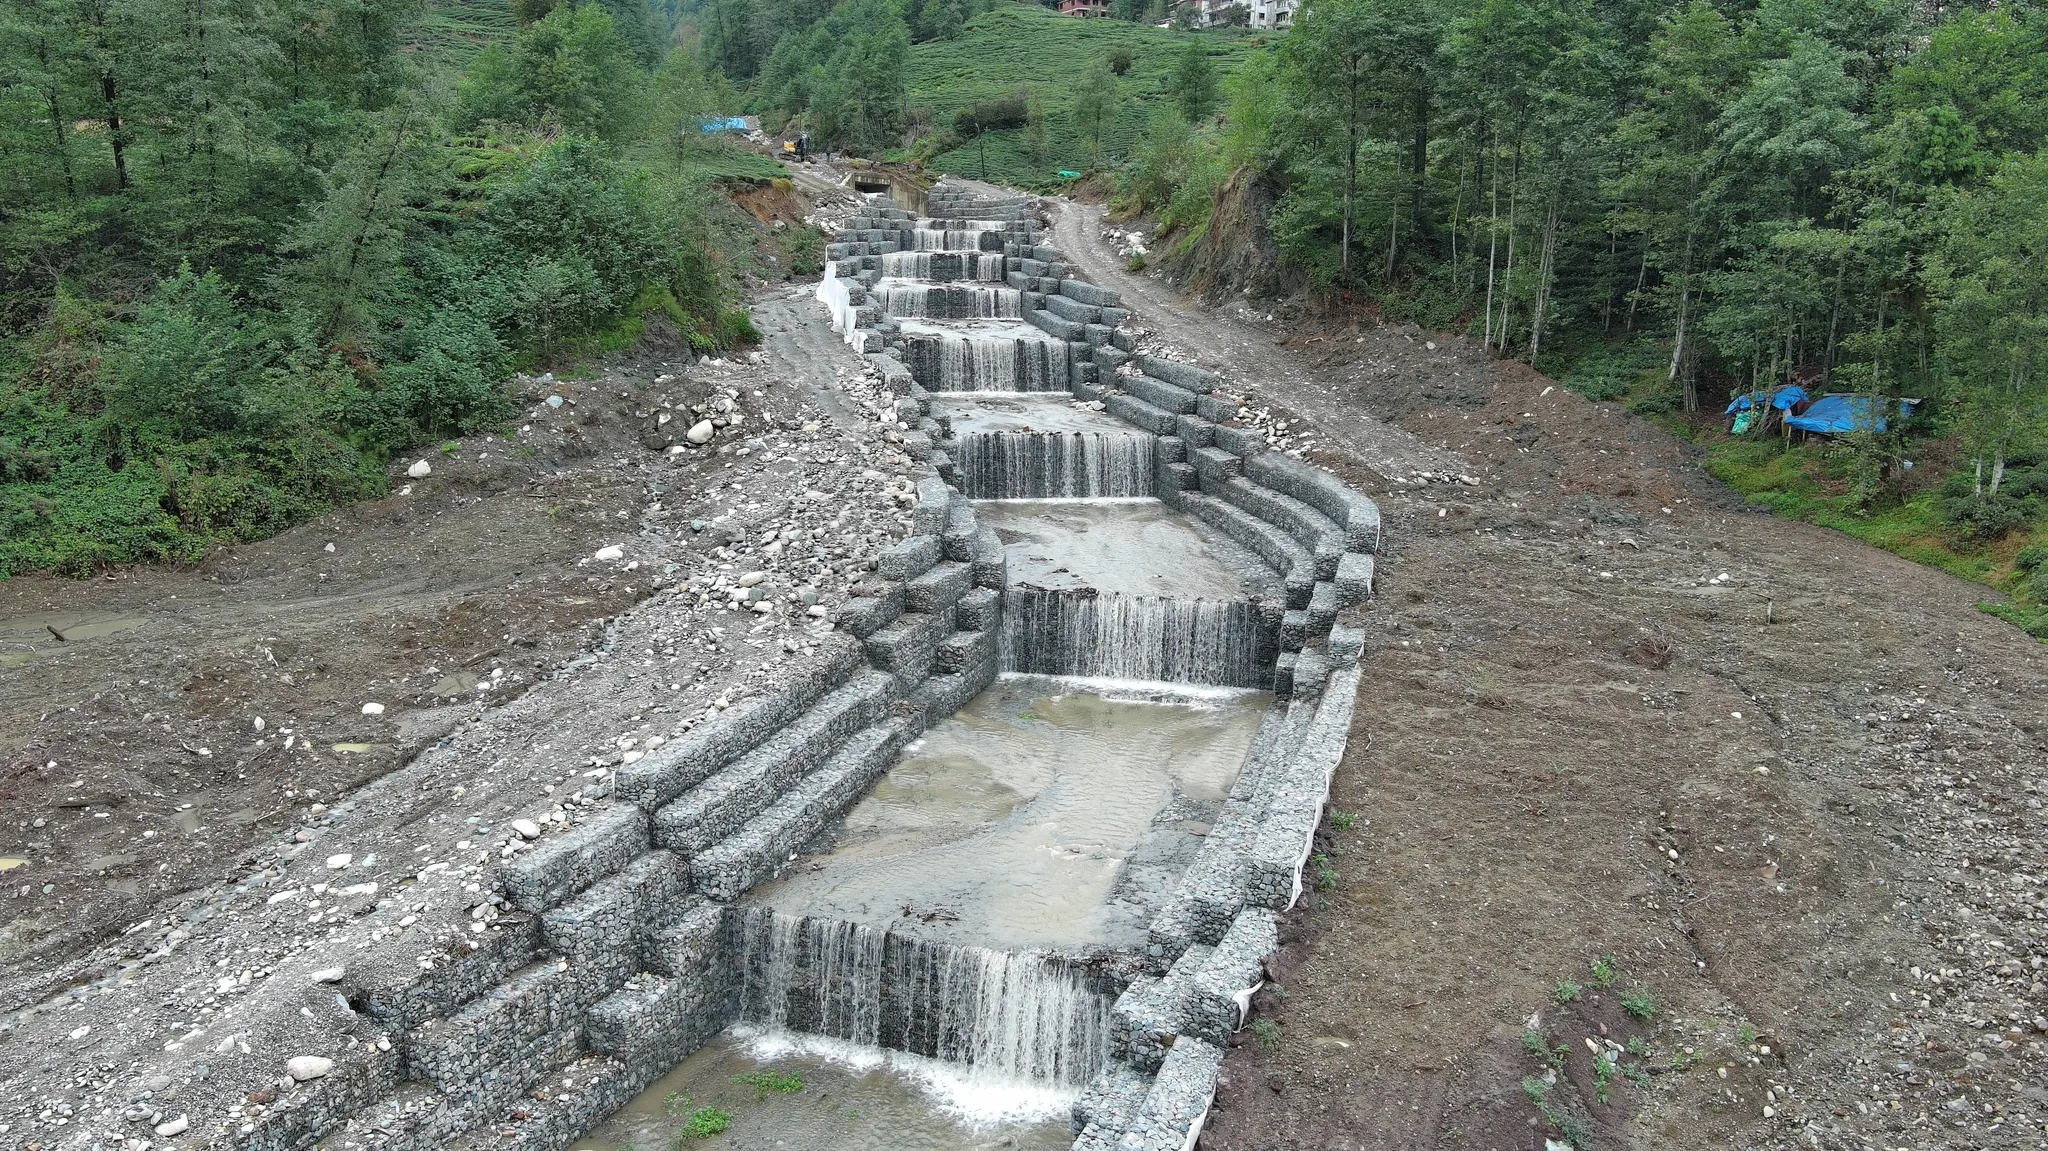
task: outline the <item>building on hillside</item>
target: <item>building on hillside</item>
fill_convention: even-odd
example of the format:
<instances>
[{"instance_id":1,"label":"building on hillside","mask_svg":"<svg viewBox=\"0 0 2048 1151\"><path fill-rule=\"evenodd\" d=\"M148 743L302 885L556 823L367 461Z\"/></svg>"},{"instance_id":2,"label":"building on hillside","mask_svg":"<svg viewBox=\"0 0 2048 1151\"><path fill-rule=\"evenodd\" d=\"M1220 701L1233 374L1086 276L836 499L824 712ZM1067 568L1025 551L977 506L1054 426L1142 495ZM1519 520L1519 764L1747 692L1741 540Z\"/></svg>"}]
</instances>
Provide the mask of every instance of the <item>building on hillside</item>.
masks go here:
<instances>
[{"instance_id":1,"label":"building on hillside","mask_svg":"<svg viewBox=\"0 0 2048 1151\"><path fill-rule=\"evenodd\" d=\"M1250 27L1257 28L1283 29L1291 27L1297 7L1297 0L1251 0Z\"/></svg>"},{"instance_id":2,"label":"building on hillside","mask_svg":"<svg viewBox=\"0 0 2048 1151\"><path fill-rule=\"evenodd\" d=\"M1256 29L1285 29L1290 27L1299 5L1298 0L1191 0L1199 27L1246 26Z\"/></svg>"},{"instance_id":3,"label":"building on hillside","mask_svg":"<svg viewBox=\"0 0 2048 1151\"><path fill-rule=\"evenodd\" d=\"M1110 0L1060 0L1059 9L1060 14L1087 18L1106 17L1110 15Z\"/></svg>"}]
</instances>

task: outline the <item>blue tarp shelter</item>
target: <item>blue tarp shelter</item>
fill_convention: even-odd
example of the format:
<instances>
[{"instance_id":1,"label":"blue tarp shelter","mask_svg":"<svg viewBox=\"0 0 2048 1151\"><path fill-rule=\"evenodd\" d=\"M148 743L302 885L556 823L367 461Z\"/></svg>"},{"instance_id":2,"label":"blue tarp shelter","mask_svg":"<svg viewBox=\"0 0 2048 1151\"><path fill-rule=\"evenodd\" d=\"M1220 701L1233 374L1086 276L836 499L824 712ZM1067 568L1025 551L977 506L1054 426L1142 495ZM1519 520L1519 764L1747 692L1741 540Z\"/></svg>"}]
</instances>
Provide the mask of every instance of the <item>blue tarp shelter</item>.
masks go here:
<instances>
[{"instance_id":1,"label":"blue tarp shelter","mask_svg":"<svg viewBox=\"0 0 2048 1151\"><path fill-rule=\"evenodd\" d=\"M1808 432L1827 435L1839 435L1858 430L1886 431L1894 402L1863 395L1843 394L1828 394L1818 398L1800 415L1788 415L1785 422L1789 427ZM1895 400L1897 414L1901 419L1909 416L1920 401L1912 399Z\"/></svg>"},{"instance_id":2,"label":"blue tarp shelter","mask_svg":"<svg viewBox=\"0 0 2048 1151\"><path fill-rule=\"evenodd\" d=\"M1797 404L1807 399L1807 394L1800 386L1792 385L1779 390L1769 396L1769 406L1780 411L1788 411ZM1750 393L1736 396L1724 413L1731 415L1761 406L1761 398L1765 393Z\"/></svg>"},{"instance_id":3,"label":"blue tarp shelter","mask_svg":"<svg viewBox=\"0 0 2048 1151\"><path fill-rule=\"evenodd\" d=\"M745 117L712 117L699 122L702 133L711 134L726 132L746 133L749 129Z\"/></svg>"}]
</instances>

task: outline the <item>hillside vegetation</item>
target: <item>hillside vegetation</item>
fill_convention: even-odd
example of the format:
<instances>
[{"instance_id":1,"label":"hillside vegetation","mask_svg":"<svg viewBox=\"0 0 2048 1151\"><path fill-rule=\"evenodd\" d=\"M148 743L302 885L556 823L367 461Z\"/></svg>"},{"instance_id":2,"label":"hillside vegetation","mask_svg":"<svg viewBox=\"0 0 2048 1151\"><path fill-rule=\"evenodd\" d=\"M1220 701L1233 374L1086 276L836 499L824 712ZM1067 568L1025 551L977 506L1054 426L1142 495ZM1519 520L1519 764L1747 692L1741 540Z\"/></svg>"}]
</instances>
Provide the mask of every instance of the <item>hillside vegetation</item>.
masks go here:
<instances>
[{"instance_id":1,"label":"hillside vegetation","mask_svg":"<svg viewBox=\"0 0 2048 1151\"><path fill-rule=\"evenodd\" d=\"M1238 63L1227 78L1224 116L1154 117L1119 176L1119 208L1159 220L1162 258L1201 256L1219 191L1255 180L1274 204L1266 222L1277 255L1322 298L1368 299L1382 313L1464 332L1504 356L1526 359L1589 397L1620 401L1707 445L1717 475L1782 512L1810 517L2012 592L2017 602L1994 609L2044 637L2048 630L2048 104L2048 16L2031 6L1925 8L1899 0L1765 0L1750 6L1668 0L1317 0L1290 33ZM1803 443L1761 426L1731 440L1718 415L1732 395L1798 385L1808 392L1923 399L1912 423Z\"/></svg>"},{"instance_id":2,"label":"hillside vegetation","mask_svg":"<svg viewBox=\"0 0 2048 1151\"><path fill-rule=\"evenodd\" d=\"M201 9L154 0L14 6L0 33L0 505L0 576L49 569L81 574L112 563L196 560L213 544L259 538L347 501L380 495L393 452L503 419L509 410L502 385L513 368L631 342L651 316L705 350L749 338L709 187L718 177L760 175L761 165L681 131L711 100L692 55L668 49L664 17L638 0L583 5L473 0L422 8L406 0L325 0Z\"/></svg>"},{"instance_id":3,"label":"hillside vegetation","mask_svg":"<svg viewBox=\"0 0 2048 1151\"><path fill-rule=\"evenodd\" d=\"M1129 154L1157 112L1171 103L1175 68L1189 44L1206 53L1216 73L1227 73L1271 38L1219 32L1181 32L1120 20L1071 18L1036 5L1015 4L995 8L972 19L957 38L914 45L910 51L907 84L912 103L930 109L937 124L950 124L957 113L979 101L999 100L1027 87L1044 105L1045 148L1035 152L1023 126L986 132L986 179L1021 187L1042 188L1062 183L1061 170L1084 171L1092 167L1090 150L1076 121L1076 96L1089 76L1115 48L1130 52L1129 70L1117 78L1112 125L1103 130L1102 161L1113 164ZM933 170L981 178L984 174L981 138L932 157L926 163Z\"/></svg>"}]
</instances>

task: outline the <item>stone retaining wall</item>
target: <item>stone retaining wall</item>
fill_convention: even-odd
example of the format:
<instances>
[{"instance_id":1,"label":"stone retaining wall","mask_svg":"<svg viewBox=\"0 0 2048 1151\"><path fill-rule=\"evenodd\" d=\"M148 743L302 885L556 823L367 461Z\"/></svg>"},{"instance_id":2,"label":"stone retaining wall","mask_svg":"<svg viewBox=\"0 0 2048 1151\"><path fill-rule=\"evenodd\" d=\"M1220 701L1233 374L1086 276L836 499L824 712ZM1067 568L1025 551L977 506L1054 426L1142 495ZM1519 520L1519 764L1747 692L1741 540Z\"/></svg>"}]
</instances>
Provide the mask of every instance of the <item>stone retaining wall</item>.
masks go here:
<instances>
[{"instance_id":1,"label":"stone retaining wall","mask_svg":"<svg viewBox=\"0 0 2048 1151\"><path fill-rule=\"evenodd\" d=\"M1243 1024L1251 995L1263 980L1263 959L1278 948L1274 917L1299 899L1314 836L1352 720L1364 634L1338 622L1341 613L1371 596L1381 527L1377 505L1319 467L1269 449L1262 433L1235 423L1243 401L1211 370L1137 353L1118 294L1078 279L1065 254L1021 228L1004 246L1007 284L1026 293L1024 320L1069 344L1071 394L1155 436L1156 495L1171 506L1206 523L1251 551L1280 573L1286 600L1273 690L1287 703L1269 713L1217 823L1150 929L1147 952L1156 974L1135 980L1113 1009L1112 1058L1074 1109L1075 1151L1168 1151L1192 1146L1208 1109L1228 1035ZM949 477L953 467L928 395L898 358L901 343L887 319L877 319L873 337L863 343L895 396L909 449ZM940 201L953 208L972 203L960 192ZM845 271L867 274L858 262Z\"/></svg>"},{"instance_id":2,"label":"stone retaining wall","mask_svg":"<svg viewBox=\"0 0 2048 1151\"><path fill-rule=\"evenodd\" d=\"M540 840L502 869L501 888L512 909L468 946L409 962L388 948L350 967L341 991L380 1030L253 1127L241 1145L266 1151L325 1148L565 1147L739 1016L734 899L773 874L894 762L906 744L993 682L1006 565L1000 541L944 477L952 472L927 395L898 356L899 327L866 296L884 253L915 249L918 231L907 213L881 207L840 234L821 293L850 345L870 352L896 402L907 449L940 473L919 483L910 537L887 550L838 619L837 647L812 671L775 693L742 702L617 772L612 803L571 830ZM1287 597L1274 685L1279 695L1211 834L1149 931L1146 974L1115 1000L1107 1061L1075 1109L1076 1148L1187 1148L1200 1131L1224 1049L1276 944L1275 916L1293 904L1352 713L1363 635L1338 624L1338 614L1370 594L1380 524L1375 506L1320 469L1266 449L1261 434L1233 423L1239 402L1212 372L1136 353L1117 295L1076 278L1064 254L1041 243L1031 199L990 202L944 185L930 193L930 212L948 222L1000 219L1006 285L1024 293L1025 320L1069 344L1069 392L1157 436L1153 462L1160 497L1255 552L1280 573Z\"/></svg>"},{"instance_id":3,"label":"stone retaining wall","mask_svg":"<svg viewBox=\"0 0 2048 1151\"><path fill-rule=\"evenodd\" d=\"M843 611L824 660L779 691L745 700L615 773L612 801L569 831L542 839L501 868L500 888L513 908L468 951L412 965L378 953L351 967L341 990L354 1009L383 1027L384 1038L265 1118L242 1144L263 1151L292 1151L319 1140L327 1147L429 1148L501 1145L515 1134L523 1147L559 1148L597 1124L738 1016L728 905L751 887L774 876L799 848L855 802L929 724L955 710L994 680L1004 566L1000 544L959 493L934 476L919 483L910 536L877 557L873 575Z\"/></svg>"}]
</instances>

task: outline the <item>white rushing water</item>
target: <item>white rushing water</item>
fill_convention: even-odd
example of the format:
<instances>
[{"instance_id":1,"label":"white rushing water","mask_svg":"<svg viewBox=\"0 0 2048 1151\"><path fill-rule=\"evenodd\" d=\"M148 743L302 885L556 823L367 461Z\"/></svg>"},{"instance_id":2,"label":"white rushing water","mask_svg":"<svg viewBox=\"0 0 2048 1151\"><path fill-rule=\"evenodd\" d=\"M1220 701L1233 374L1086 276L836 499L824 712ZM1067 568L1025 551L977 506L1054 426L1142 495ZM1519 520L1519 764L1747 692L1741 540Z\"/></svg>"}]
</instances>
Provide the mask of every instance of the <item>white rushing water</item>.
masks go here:
<instances>
[{"instance_id":1,"label":"white rushing water","mask_svg":"<svg viewBox=\"0 0 2048 1151\"><path fill-rule=\"evenodd\" d=\"M1119 498L1150 496L1154 491L1154 440L1150 436L1085 432L1003 432L960 432L953 447L956 486L968 497L978 499Z\"/></svg>"},{"instance_id":2,"label":"white rushing water","mask_svg":"<svg viewBox=\"0 0 2048 1151\"><path fill-rule=\"evenodd\" d=\"M743 961L742 1018L774 1028L798 1030L867 1046L909 1051L960 1064L988 1080L1084 1084L1106 1056L1110 996L1090 986L1076 967L1034 952L1014 953L923 939L844 919L788 915L762 906L745 910L739 929Z\"/></svg>"},{"instance_id":3,"label":"white rushing water","mask_svg":"<svg viewBox=\"0 0 2048 1151\"><path fill-rule=\"evenodd\" d=\"M938 282L965 280L1001 283L1005 277L1005 258L1001 253L914 251L886 253L880 257L880 270L884 277Z\"/></svg>"},{"instance_id":4,"label":"white rushing water","mask_svg":"<svg viewBox=\"0 0 2048 1151\"><path fill-rule=\"evenodd\" d=\"M1030 328L1030 335L938 332L906 332L904 352L906 365L920 384L933 391L1030 392L1065 392L1070 384L1069 349L1064 341L1054 340Z\"/></svg>"},{"instance_id":5,"label":"white rushing water","mask_svg":"<svg viewBox=\"0 0 2048 1151\"><path fill-rule=\"evenodd\" d=\"M1234 600L1182 599L1106 592L1095 588L1063 589L1015 587L1005 589L998 664L1006 672L1255 687L1269 686L1271 654L1261 652L1257 612L1249 603Z\"/></svg>"},{"instance_id":6,"label":"white rushing water","mask_svg":"<svg viewBox=\"0 0 2048 1151\"><path fill-rule=\"evenodd\" d=\"M985 249L990 243L1000 244L1003 233L1000 226L957 229L918 228L913 231L913 248L917 251L973 251ZM988 221L948 221L949 223L996 224Z\"/></svg>"},{"instance_id":7,"label":"white rushing water","mask_svg":"<svg viewBox=\"0 0 2048 1151\"><path fill-rule=\"evenodd\" d=\"M882 279L869 291L889 316L940 319L983 319L1016 318L1022 315L1022 293L1014 288L964 284L938 284Z\"/></svg>"}]
</instances>

